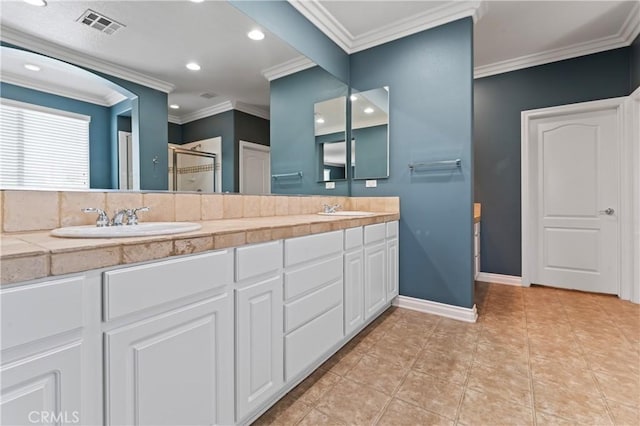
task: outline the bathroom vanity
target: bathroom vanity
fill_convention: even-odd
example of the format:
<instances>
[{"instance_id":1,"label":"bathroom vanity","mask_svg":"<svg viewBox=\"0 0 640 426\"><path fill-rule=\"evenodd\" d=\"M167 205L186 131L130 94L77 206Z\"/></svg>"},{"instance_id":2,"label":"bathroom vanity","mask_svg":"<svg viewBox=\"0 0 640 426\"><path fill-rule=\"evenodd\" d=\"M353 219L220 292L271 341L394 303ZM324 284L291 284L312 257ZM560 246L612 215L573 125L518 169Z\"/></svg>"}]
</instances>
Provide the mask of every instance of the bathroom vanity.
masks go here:
<instances>
[{"instance_id":1,"label":"bathroom vanity","mask_svg":"<svg viewBox=\"0 0 640 426\"><path fill-rule=\"evenodd\" d=\"M3 285L0 297L2 312L2 424L26 424L49 415L83 424L123 425L128 424L249 424L315 369L388 307L398 292L398 213L380 213L368 218L321 218L322 227L303 221L321 220L311 215L274 218L282 237L271 229L270 237L254 244L247 241L250 232L264 231L268 218L257 220L239 219L232 225L245 230L245 240L219 235L205 222L197 238L208 236L228 247L156 260L89 270ZM161 241L177 244L170 235Z\"/></svg>"}]
</instances>

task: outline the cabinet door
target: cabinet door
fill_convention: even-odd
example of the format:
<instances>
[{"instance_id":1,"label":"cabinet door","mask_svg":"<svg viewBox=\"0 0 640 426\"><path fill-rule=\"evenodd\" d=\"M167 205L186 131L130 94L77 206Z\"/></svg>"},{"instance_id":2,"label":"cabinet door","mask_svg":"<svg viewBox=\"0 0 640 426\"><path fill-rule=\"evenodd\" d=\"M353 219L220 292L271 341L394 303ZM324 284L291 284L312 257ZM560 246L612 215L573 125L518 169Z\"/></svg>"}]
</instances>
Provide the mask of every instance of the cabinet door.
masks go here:
<instances>
[{"instance_id":1,"label":"cabinet door","mask_svg":"<svg viewBox=\"0 0 640 426\"><path fill-rule=\"evenodd\" d=\"M233 369L233 323L231 311L232 296L226 293L209 299L105 333L106 402L107 424L116 425L128 424L141 425L192 425L233 424Z\"/></svg>"},{"instance_id":2,"label":"cabinet door","mask_svg":"<svg viewBox=\"0 0 640 426\"><path fill-rule=\"evenodd\" d=\"M236 289L236 408L237 412L236 422L238 422L273 395L280 390L283 384L283 314L282 281L281 275L247 287Z\"/></svg>"},{"instance_id":3,"label":"cabinet door","mask_svg":"<svg viewBox=\"0 0 640 426\"><path fill-rule=\"evenodd\" d=\"M362 249L345 254L344 261L344 334L348 335L364 322L364 257Z\"/></svg>"},{"instance_id":4,"label":"cabinet door","mask_svg":"<svg viewBox=\"0 0 640 426\"><path fill-rule=\"evenodd\" d=\"M5 425L26 425L41 424L82 423L81 399L83 390L81 381L82 351L80 342L76 342L33 356L4 365L0 371L2 390L0 398L1 423Z\"/></svg>"},{"instance_id":5,"label":"cabinet door","mask_svg":"<svg viewBox=\"0 0 640 426\"><path fill-rule=\"evenodd\" d=\"M364 254L365 272L364 277L365 281L364 285L365 289L365 319L368 319L386 303L386 284L387 280L386 265L386 244L383 240L381 243L373 244L365 247Z\"/></svg>"},{"instance_id":6,"label":"cabinet door","mask_svg":"<svg viewBox=\"0 0 640 426\"><path fill-rule=\"evenodd\" d=\"M387 270L388 276L386 294L386 300L389 301L399 295L399 268L398 266L399 262L398 239L392 239L387 241Z\"/></svg>"}]
</instances>

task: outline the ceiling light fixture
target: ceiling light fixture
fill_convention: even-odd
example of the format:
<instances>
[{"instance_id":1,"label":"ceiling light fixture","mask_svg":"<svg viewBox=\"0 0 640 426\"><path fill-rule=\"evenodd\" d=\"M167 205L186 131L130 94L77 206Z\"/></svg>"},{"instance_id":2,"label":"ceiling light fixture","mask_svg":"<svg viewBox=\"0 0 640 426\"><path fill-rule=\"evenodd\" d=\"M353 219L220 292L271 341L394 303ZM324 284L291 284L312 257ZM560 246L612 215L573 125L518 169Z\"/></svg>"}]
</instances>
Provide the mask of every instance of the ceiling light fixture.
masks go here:
<instances>
[{"instance_id":1,"label":"ceiling light fixture","mask_svg":"<svg viewBox=\"0 0 640 426\"><path fill-rule=\"evenodd\" d=\"M368 107L364 109L364 113L368 114L372 114L374 111L374 109L370 107Z\"/></svg>"},{"instance_id":2,"label":"ceiling light fixture","mask_svg":"<svg viewBox=\"0 0 640 426\"><path fill-rule=\"evenodd\" d=\"M42 69L38 66L33 64L25 64L24 67L25 68L28 70L33 71L39 71Z\"/></svg>"},{"instance_id":3,"label":"ceiling light fixture","mask_svg":"<svg viewBox=\"0 0 640 426\"><path fill-rule=\"evenodd\" d=\"M191 62L186 64L186 68L193 71L198 71L201 69L200 65L194 62Z\"/></svg>"},{"instance_id":4,"label":"ceiling light fixture","mask_svg":"<svg viewBox=\"0 0 640 426\"><path fill-rule=\"evenodd\" d=\"M265 34L261 31L256 29L249 32L247 35L250 39L257 41L263 40L265 38Z\"/></svg>"},{"instance_id":5,"label":"ceiling light fixture","mask_svg":"<svg viewBox=\"0 0 640 426\"><path fill-rule=\"evenodd\" d=\"M200 3L204 2L204 0L190 0L195 3Z\"/></svg>"},{"instance_id":6,"label":"ceiling light fixture","mask_svg":"<svg viewBox=\"0 0 640 426\"><path fill-rule=\"evenodd\" d=\"M352 102L358 100L358 97L356 95L352 95L351 94L350 99Z\"/></svg>"},{"instance_id":7,"label":"ceiling light fixture","mask_svg":"<svg viewBox=\"0 0 640 426\"><path fill-rule=\"evenodd\" d=\"M325 122L324 118L320 117L316 119L316 123L320 124L324 124Z\"/></svg>"},{"instance_id":8,"label":"ceiling light fixture","mask_svg":"<svg viewBox=\"0 0 640 426\"><path fill-rule=\"evenodd\" d=\"M25 2L31 5L36 6L43 7L47 5L47 2L44 0L22 0Z\"/></svg>"},{"instance_id":9,"label":"ceiling light fixture","mask_svg":"<svg viewBox=\"0 0 640 426\"><path fill-rule=\"evenodd\" d=\"M179 109L180 107L180 106L176 104L172 104L168 106L172 109Z\"/></svg>"}]
</instances>

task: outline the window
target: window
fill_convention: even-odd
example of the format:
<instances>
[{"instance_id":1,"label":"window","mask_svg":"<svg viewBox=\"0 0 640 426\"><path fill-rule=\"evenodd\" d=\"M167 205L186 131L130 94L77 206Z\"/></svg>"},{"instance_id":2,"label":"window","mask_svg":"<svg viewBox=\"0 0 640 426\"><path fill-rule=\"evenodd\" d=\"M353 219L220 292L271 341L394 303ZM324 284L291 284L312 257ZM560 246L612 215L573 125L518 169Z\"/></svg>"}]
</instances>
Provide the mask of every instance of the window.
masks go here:
<instances>
[{"instance_id":1,"label":"window","mask_svg":"<svg viewBox=\"0 0 640 426\"><path fill-rule=\"evenodd\" d=\"M89 189L89 131L90 117L73 113L0 98L0 189L21 188L64 189Z\"/></svg>"}]
</instances>

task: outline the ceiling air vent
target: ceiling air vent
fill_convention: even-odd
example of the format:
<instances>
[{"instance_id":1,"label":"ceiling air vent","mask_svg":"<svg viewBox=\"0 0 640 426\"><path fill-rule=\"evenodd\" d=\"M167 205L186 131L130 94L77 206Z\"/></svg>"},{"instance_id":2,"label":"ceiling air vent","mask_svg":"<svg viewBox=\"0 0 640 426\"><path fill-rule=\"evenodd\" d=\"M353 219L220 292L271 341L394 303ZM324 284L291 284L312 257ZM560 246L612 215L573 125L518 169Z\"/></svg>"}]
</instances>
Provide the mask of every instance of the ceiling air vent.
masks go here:
<instances>
[{"instance_id":1,"label":"ceiling air vent","mask_svg":"<svg viewBox=\"0 0 640 426\"><path fill-rule=\"evenodd\" d=\"M124 26L124 25L117 22L112 19L90 9L87 9L83 14L77 21L83 24L102 32L110 35L112 34Z\"/></svg>"},{"instance_id":2,"label":"ceiling air vent","mask_svg":"<svg viewBox=\"0 0 640 426\"><path fill-rule=\"evenodd\" d=\"M211 99L216 97L217 95L217 94L209 92L204 93L200 94L200 98L201 97L205 99Z\"/></svg>"}]
</instances>

